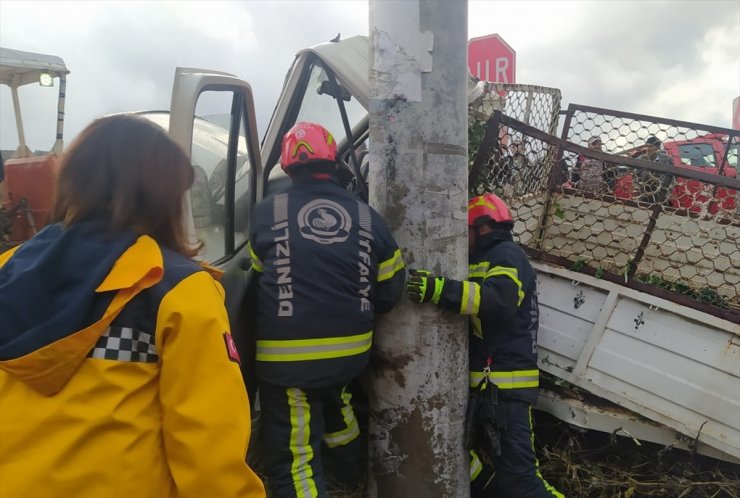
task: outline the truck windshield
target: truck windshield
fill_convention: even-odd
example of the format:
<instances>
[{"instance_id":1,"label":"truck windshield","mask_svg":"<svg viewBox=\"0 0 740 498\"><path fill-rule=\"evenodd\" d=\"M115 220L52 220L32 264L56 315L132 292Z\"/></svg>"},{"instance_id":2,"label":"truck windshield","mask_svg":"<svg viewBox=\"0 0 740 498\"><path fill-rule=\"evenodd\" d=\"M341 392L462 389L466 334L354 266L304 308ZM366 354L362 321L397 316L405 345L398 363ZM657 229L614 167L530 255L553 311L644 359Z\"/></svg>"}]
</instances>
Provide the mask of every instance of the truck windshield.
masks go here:
<instances>
[{"instance_id":1,"label":"truck windshield","mask_svg":"<svg viewBox=\"0 0 740 498\"><path fill-rule=\"evenodd\" d=\"M716 163L713 145L709 143L696 143L694 144L685 144L679 146L679 151L682 163L692 166L705 167L716 167Z\"/></svg>"},{"instance_id":2,"label":"truck windshield","mask_svg":"<svg viewBox=\"0 0 740 498\"><path fill-rule=\"evenodd\" d=\"M328 129L334 136L341 147L345 133L338 103L333 87L330 83L327 73L321 65L315 63L310 65L310 72L305 90L295 122L306 121L319 123ZM339 92L346 110L350 128L354 130L356 126L367 113L364 107L340 85Z\"/></svg>"}]
</instances>

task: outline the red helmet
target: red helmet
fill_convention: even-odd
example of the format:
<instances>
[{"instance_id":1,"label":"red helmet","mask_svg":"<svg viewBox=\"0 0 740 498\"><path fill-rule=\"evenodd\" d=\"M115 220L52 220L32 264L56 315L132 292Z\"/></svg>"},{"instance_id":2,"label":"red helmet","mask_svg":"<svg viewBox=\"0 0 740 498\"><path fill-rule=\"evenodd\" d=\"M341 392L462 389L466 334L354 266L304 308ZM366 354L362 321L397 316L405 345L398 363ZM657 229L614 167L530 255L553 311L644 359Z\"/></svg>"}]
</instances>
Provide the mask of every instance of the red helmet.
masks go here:
<instances>
[{"instance_id":1,"label":"red helmet","mask_svg":"<svg viewBox=\"0 0 740 498\"><path fill-rule=\"evenodd\" d=\"M471 198L468 204L468 225L473 226L482 222L489 221L481 218L487 218L491 221L499 223L513 223L514 221L510 212L504 201L494 194L487 194L482 196L478 196Z\"/></svg>"},{"instance_id":2,"label":"red helmet","mask_svg":"<svg viewBox=\"0 0 740 498\"><path fill-rule=\"evenodd\" d=\"M281 166L284 171L293 166L320 161L336 162L336 142L330 132L321 125L307 122L298 122L283 136L281 152Z\"/></svg>"}]
</instances>

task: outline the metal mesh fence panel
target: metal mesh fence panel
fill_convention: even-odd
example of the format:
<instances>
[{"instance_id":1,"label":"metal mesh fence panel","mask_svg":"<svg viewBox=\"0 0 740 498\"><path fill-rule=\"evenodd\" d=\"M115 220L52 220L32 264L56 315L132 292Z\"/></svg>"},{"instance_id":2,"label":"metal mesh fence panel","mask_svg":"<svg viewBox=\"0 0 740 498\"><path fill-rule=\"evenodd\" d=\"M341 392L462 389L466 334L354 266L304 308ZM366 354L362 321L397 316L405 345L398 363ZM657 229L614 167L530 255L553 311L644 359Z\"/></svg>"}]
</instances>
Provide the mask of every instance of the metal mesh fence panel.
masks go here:
<instances>
[{"instance_id":1,"label":"metal mesh fence panel","mask_svg":"<svg viewBox=\"0 0 740 498\"><path fill-rule=\"evenodd\" d=\"M469 152L472 166L486 131L489 119L496 110L523 123L550 134L556 134L561 100L561 94L558 89L529 85L486 83L484 93L470 105L469 120ZM481 169L476 182L470 184L470 195L478 195L485 192L510 193L520 194L535 189L545 179L549 157L553 152L549 146L535 141L515 130L501 129L496 149L491 153L488 161Z\"/></svg>"},{"instance_id":2,"label":"metal mesh fence panel","mask_svg":"<svg viewBox=\"0 0 740 498\"><path fill-rule=\"evenodd\" d=\"M617 156L635 158L713 175L736 177L738 157L738 132L704 125L585 106L571 105L566 113L562 137L570 142ZM711 183L693 180L679 175L666 175L639 169L635 171L620 166L619 161L602 164L613 179L621 179L619 192L620 196L650 204L660 203L665 206L689 211L702 217L718 215L730 219L737 217L737 192ZM575 175L571 178L575 187L585 188L579 178L581 165L573 154L567 154L565 158L569 169Z\"/></svg>"},{"instance_id":3,"label":"metal mesh fence panel","mask_svg":"<svg viewBox=\"0 0 740 498\"><path fill-rule=\"evenodd\" d=\"M488 121L472 168L471 194L493 192L502 197L515 212L515 233L520 244L535 257L580 271L587 271L718 315L740 322L740 211L738 207L737 153L739 132L703 125L577 106L569 107L561 139L496 111ZM501 144L521 140L526 160L515 163L505 153Z\"/></svg>"}]
</instances>

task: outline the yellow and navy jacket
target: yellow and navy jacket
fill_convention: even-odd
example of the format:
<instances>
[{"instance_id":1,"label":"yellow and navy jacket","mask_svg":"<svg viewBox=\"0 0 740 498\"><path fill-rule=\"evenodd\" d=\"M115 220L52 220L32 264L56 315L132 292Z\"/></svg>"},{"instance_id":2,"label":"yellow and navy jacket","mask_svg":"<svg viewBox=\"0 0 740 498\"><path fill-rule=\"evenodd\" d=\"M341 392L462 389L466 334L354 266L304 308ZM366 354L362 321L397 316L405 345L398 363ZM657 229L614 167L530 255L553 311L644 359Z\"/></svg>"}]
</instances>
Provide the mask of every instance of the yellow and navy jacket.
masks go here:
<instances>
[{"instance_id":1,"label":"yellow and navy jacket","mask_svg":"<svg viewBox=\"0 0 740 498\"><path fill-rule=\"evenodd\" d=\"M0 255L0 497L189 497L265 497L263 485L244 461L250 434L249 407L223 303L223 290L206 271L187 258L163 248L148 236L106 235L99 226L85 222L65 228L52 224L18 249Z\"/></svg>"},{"instance_id":2,"label":"yellow and navy jacket","mask_svg":"<svg viewBox=\"0 0 740 498\"><path fill-rule=\"evenodd\" d=\"M536 401L539 376L537 364L537 335L539 323L539 313L535 272L523 250L513 240L509 230L497 230L478 237L470 259L468 281L446 279L438 306L470 317L469 359L470 365L470 385L475 388L480 382L488 365L488 377L501 389L504 396L532 402Z\"/></svg>"},{"instance_id":3,"label":"yellow and navy jacket","mask_svg":"<svg viewBox=\"0 0 740 498\"><path fill-rule=\"evenodd\" d=\"M256 205L249 246L253 269L260 275L257 297L257 336L255 369L259 380L281 386L306 388L345 384L361 372L368 362L372 341L374 314L389 312L401 297L405 278L404 263L397 245L379 214L366 204L330 180L305 180L294 183L285 191Z\"/></svg>"}]
</instances>

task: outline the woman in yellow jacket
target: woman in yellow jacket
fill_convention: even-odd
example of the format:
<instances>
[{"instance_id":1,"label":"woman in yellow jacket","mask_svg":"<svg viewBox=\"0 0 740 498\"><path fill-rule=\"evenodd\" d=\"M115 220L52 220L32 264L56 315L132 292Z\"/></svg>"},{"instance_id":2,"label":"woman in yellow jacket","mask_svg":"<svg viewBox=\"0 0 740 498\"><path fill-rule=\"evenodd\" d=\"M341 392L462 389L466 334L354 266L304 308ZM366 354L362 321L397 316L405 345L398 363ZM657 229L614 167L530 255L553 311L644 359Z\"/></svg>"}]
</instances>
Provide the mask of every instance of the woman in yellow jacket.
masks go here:
<instances>
[{"instance_id":1,"label":"woman in yellow jacket","mask_svg":"<svg viewBox=\"0 0 740 498\"><path fill-rule=\"evenodd\" d=\"M0 256L0 497L148 498L195 497L264 498L263 484L245 462L250 430L248 399L238 367L239 358L230 334L221 286L191 258L182 227L181 198L193 181L193 170L184 153L161 129L140 117L114 116L97 120L84 130L61 161L54 215L57 224L50 225L21 247Z\"/></svg>"}]
</instances>

